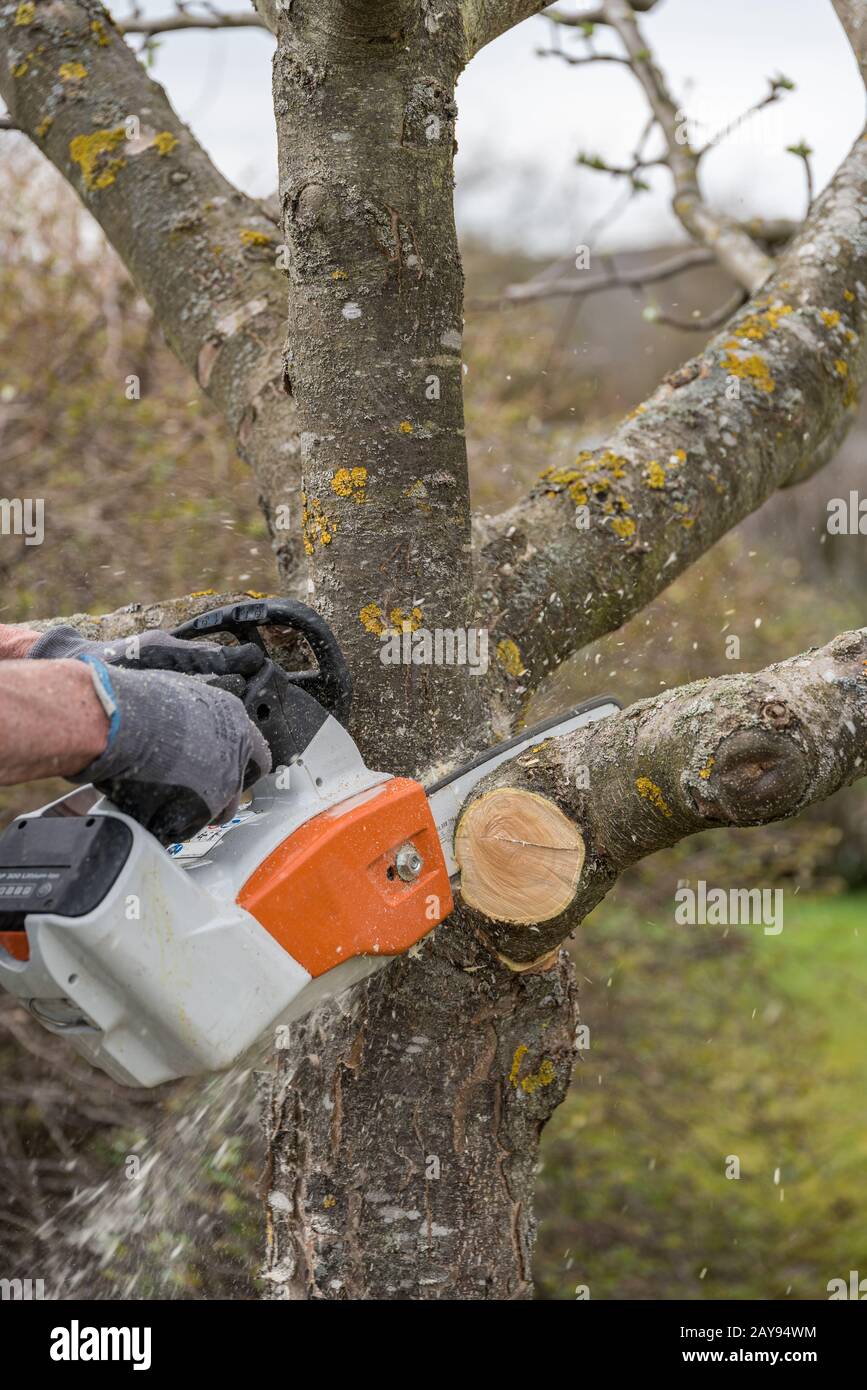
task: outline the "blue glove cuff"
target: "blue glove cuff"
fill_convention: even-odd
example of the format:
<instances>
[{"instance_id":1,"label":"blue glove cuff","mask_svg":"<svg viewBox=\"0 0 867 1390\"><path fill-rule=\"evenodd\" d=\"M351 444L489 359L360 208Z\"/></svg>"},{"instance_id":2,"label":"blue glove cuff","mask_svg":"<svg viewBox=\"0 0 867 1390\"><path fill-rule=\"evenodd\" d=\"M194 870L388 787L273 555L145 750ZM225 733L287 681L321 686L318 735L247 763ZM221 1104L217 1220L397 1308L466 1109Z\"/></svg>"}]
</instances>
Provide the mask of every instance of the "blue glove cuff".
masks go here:
<instances>
[{"instance_id":1,"label":"blue glove cuff","mask_svg":"<svg viewBox=\"0 0 867 1390\"><path fill-rule=\"evenodd\" d=\"M104 752L110 750L120 726L121 718L120 710L108 667L99 659L88 654L82 654L77 659L87 664L90 669L95 691L109 720L108 740Z\"/></svg>"}]
</instances>

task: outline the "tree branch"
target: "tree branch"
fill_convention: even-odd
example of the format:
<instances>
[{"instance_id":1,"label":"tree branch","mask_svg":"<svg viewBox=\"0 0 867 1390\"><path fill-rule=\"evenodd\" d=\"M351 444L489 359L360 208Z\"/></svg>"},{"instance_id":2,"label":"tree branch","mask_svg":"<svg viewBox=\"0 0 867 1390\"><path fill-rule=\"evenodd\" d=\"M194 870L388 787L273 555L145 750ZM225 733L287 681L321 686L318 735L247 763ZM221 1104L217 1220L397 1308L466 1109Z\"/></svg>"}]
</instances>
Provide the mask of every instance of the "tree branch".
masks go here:
<instances>
[{"instance_id":1,"label":"tree branch","mask_svg":"<svg viewBox=\"0 0 867 1390\"><path fill-rule=\"evenodd\" d=\"M455 842L462 875L460 914L472 924L508 963L523 969L546 958L603 898L627 866L696 832L718 826L752 826L791 817L867 773L867 631L866 627L759 672L715 678L667 691L567 736L552 739L487 778L460 817ZM545 921L527 913L541 904Z\"/></svg>"},{"instance_id":2,"label":"tree branch","mask_svg":"<svg viewBox=\"0 0 867 1390\"><path fill-rule=\"evenodd\" d=\"M630 65L643 88L666 143L675 189L673 208L681 222L693 238L712 249L721 265L750 293L755 293L767 279L773 268L773 261L752 241L735 220L714 212L704 202L699 191L698 174L699 156L686 144L678 139L680 122L678 108L668 91L663 75L654 61L639 26L629 0L603 0L602 9L610 26L616 30L629 56Z\"/></svg>"},{"instance_id":3,"label":"tree branch","mask_svg":"<svg viewBox=\"0 0 867 1390\"><path fill-rule=\"evenodd\" d=\"M142 34L150 37L158 34L193 29L215 30L242 27L256 27L267 30L268 26L258 13L214 13L202 15L191 14L180 10L176 15L168 15L161 18L148 19L142 15L118 22L117 27L121 34Z\"/></svg>"},{"instance_id":4,"label":"tree branch","mask_svg":"<svg viewBox=\"0 0 867 1390\"><path fill-rule=\"evenodd\" d=\"M554 11L549 11L545 17L554 23L566 27L583 28L588 25L606 25L611 23L602 7L575 15L569 15ZM646 13L655 8L660 0L630 0L632 9L641 13Z\"/></svg>"},{"instance_id":5,"label":"tree branch","mask_svg":"<svg viewBox=\"0 0 867 1390\"><path fill-rule=\"evenodd\" d=\"M541 682L570 653L622 624L778 488L803 479L825 462L853 418L867 370L867 140L861 138L817 202L802 232L782 256L775 277L695 359L665 379L653 396L622 422L603 447L582 453L571 468L549 469L528 499L491 521L480 523L479 602L498 645L497 682L509 701Z\"/></svg>"},{"instance_id":6,"label":"tree branch","mask_svg":"<svg viewBox=\"0 0 867 1390\"><path fill-rule=\"evenodd\" d=\"M461 0L460 9L465 35L467 61L492 40L516 25L546 9L552 0Z\"/></svg>"},{"instance_id":7,"label":"tree branch","mask_svg":"<svg viewBox=\"0 0 867 1390\"><path fill-rule=\"evenodd\" d=\"M863 0L832 0L835 11L846 33L851 45L862 76L867 86L867 10Z\"/></svg>"},{"instance_id":8,"label":"tree branch","mask_svg":"<svg viewBox=\"0 0 867 1390\"><path fill-rule=\"evenodd\" d=\"M31 20L16 23L14 7L0 13L0 91L14 120L68 180L101 226L149 303L171 346L228 420L241 454L255 471L269 517L279 505L293 505L297 471L289 447L293 432L292 410L283 390L280 354L285 332L285 278L276 264L278 233L254 200L242 195L220 174L116 30L107 11L95 0L63 0L58 4L38 2ZM301 530L295 507L295 532L280 532L283 573L292 573L300 550L287 539Z\"/></svg>"},{"instance_id":9,"label":"tree branch","mask_svg":"<svg viewBox=\"0 0 867 1390\"><path fill-rule=\"evenodd\" d=\"M575 275L537 279L508 286L502 296L486 301L476 301L471 308L492 308L504 303L526 303L548 298L565 296L578 297L616 288L642 288L646 285L667 280L690 269L706 266L715 262L713 252L699 248L690 248L652 266L620 270L613 267L602 274L593 276Z\"/></svg>"},{"instance_id":10,"label":"tree branch","mask_svg":"<svg viewBox=\"0 0 867 1390\"><path fill-rule=\"evenodd\" d=\"M686 319L655 306L647 306L644 317L649 321L686 331L709 332L727 322L746 300L746 292L739 288L725 301L715 309L705 314L696 313L694 317Z\"/></svg>"}]
</instances>

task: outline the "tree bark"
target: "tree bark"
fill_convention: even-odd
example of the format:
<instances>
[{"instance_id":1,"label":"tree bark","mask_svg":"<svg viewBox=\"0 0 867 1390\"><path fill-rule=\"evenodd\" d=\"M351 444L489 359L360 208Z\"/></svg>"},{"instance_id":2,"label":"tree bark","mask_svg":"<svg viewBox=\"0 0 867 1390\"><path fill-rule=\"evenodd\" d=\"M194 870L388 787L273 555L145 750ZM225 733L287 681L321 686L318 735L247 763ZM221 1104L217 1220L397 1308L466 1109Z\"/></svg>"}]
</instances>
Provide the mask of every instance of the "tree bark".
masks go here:
<instances>
[{"instance_id":1,"label":"tree bark","mask_svg":"<svg viewBox=\"0 0 867 1390\"><path fill-rule=\"evenodd\" d=\"M266 1275L273 1297L297 1299L511 1299L531 1296L534 1172L540 1131L565 1094L571 1074L576 1003L572 967L566 955L545 973L517 974L500 965L469 928L453 923L418 952L396 962L331 1007L319 1009L294 1029L289 1050L279 1052L267 1099L266 1135L273 1163L268 1178L268 1261Z\"/></svg>"},{"instance_id":2,"label":"tree bark","mask_svg":"<svg viewBox=\"0 0 867 1390\"><path fill-rule=\"evenodd\" d=\"M453 4L422 6L398 0L368 6L337 0L299 0L279 17L274 89L285 240L290 249L289 322L284 381L294 400L301 441L303 524L310 593L335 628L355 677L353 729L363 750L396 771L411 771L457 745L473 715L474 685L462 667L383 666L381 636L389 630L469 627L471 620L469 493L463 412L461 357L463 280L453 214L454 87L464 58Z\"/></svg>"}]
</instances>

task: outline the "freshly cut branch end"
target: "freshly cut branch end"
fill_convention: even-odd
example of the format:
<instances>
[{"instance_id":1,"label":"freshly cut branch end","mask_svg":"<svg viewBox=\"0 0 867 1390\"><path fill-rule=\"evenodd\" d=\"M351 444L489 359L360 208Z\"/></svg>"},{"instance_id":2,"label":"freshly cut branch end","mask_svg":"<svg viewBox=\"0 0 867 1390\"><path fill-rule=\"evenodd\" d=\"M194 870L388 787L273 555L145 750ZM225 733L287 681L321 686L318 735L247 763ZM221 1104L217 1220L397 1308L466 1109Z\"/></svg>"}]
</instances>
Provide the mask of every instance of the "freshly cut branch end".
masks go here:
<instances>
[{"instance_id":1,"label":"freshly cut branch end","mask_svg":"<svg viewBox=\"0 0 867 1390\"><path fill-rule=\"evenodd\" d=\"M454 852L461 871L461 895L464 902L494 921L523 925L543 923L563 912L573 900L585 857L584 839L576 825L549 798L521 789L497 788L475 800L458 823Z\"/></svg>"}]
</instances>

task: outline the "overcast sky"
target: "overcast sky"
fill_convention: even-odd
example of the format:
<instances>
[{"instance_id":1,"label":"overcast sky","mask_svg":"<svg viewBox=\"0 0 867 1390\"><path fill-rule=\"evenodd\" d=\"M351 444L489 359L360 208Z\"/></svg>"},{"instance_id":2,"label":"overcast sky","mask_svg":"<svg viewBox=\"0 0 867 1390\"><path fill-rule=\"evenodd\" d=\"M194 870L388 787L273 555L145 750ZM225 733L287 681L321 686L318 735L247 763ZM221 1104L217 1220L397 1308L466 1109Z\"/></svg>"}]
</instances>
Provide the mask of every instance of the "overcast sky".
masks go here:
<instances>
[{"instance_id":1,"label":"overcast sky","mask_svg":"<svg viewBox=\"0 0 867 1390\"><path fill-rule=\"evenodd\" d=\"M540 58L536 50L551 47L555 37L551 23L534 17L494 42L472 61L459 84L458 215L462 229L506 245L520 244L555 256L594 236L612 250L682 236L668 207L670 182L663 170L652 173L653 190L639 198L600 235L591 229L621 197L622 185L610 177L574 167L579 149L621 162L628 159L646 117L645 101L631 72L611 64L574 68L554 57ZM829 0L664 0L640 22L674 92L700 133L728 124L766 93L768 77L782 72L798 88L714 151L703 166L706 191L712 201L737 215L802 216L805 196L803 167L784 147L805 139L813 147L817 185L826 183L864 122L864 94L854 62ZM229 178L257 195L273 191L276 181L270 69L273 39L255 29L165 35L153 70L180 112ZM618 52L615 38L601 28L595 41L600 51ZM167 13L172 0L142 0L146 14ZM569 52L583 51L567 29L560 40ZM560 9L579 14L588 4L561 0ZM223 0L223 8L243 9L245 0ZM119 18L125 11L121 2L111 8Z\"/></svg>"}]
</instances>

